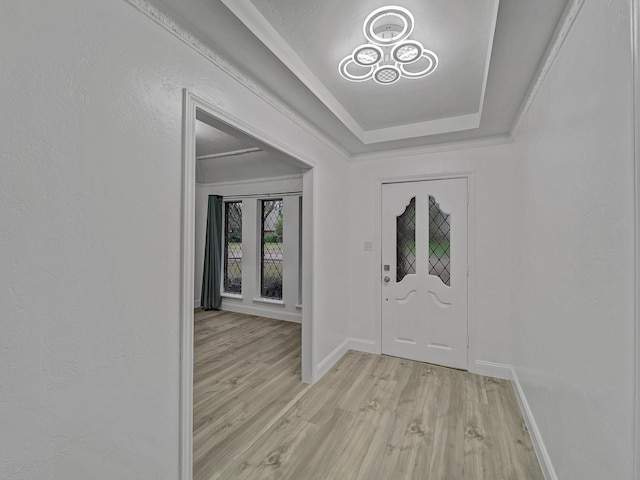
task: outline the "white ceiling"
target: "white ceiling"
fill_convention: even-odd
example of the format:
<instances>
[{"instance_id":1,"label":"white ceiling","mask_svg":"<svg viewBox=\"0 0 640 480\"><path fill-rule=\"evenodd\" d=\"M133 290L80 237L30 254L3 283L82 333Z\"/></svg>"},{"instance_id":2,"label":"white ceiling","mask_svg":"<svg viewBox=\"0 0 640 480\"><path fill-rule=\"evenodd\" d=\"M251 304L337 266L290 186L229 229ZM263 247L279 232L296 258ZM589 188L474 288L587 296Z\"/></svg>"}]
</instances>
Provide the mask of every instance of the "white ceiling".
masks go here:
<instances>
[{"instance_id":1,"label":"white ceiling","mask_svg":"<svg viewBox=\"0 0 640 480\"><path fill-rule=\"evenodd\" d=\"M416 22L414 37L439 55L441 64L433 74L421 80L401 80L393 85L381 86L371 82L351 84L337 74L337 62L364 41L362 22L370 12L387 3L376 0L326 0L322 2L304 0L150 0L184 28L256 80L269 92L313 124L351 155L388 150L504 136L508 134L535 78L568 0L503 0L499 5L496 19L493 9L496 0L405 0L396 3L413 11ZM456 119L468 121L464 130ZM486 85L480 74L486 72ZM478 113L474 123L474 107Z\"/></svg>"},{"instance_id":2,"label":"white ceiling","mask_svg":"<svg viewBox=\"0 0 640 480\"><path fill-rule=\"evenodd\" d=\"M207 184L257 180L282 177L301 174L309 168L305 165L281 152L277 151L199 111L198 110L196 125L196 183L201 184Z\"/></svg>"},{"instance_id":3,"label":"white ceiling","mask_svg":"<svg viewBox=\"0 0 640 480\"><path fill-rule=\"evenodd\" d=\"M254 147L254 143L243 137L235 136L224 132L200 120L196 120L196 156L199 157L218 154L246 149Z\"/></svg>"},{"instance_id":4,"label":"white ceiling","mask_svg":"<svg viewBox=\"0 0 640 480\"><path fill-rule=\"evenodd\" d=\"M257 35L363 143L372 143L470 129L479 127L498 5L498 0L479 0L462 3L449 0L404 0L402 5L415 15L415 27L409 39L418 41L438 55L440 61L435 73L419 79L403 79L392 85L381 85L371 80L356 83L345 80L338 73L337 64L356 47L368 42L363 33L363 22L370 12L342 0L327 0L321 3L310 0L255 0L251 3L223 0L226 5ZM386 5L379 2L368 2L369 8Z\"/></svg>"}]
</instances>

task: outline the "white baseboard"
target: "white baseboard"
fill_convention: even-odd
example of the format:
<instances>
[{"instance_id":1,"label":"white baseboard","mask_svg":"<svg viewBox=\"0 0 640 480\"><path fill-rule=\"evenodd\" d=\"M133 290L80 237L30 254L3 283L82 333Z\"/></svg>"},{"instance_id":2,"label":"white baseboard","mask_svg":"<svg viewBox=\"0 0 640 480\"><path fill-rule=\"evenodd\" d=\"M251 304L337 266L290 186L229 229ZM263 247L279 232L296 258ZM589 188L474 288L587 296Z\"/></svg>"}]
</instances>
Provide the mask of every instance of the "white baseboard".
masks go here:
<instances>
[{"instance_id":1,"label":"white baseboard","mask_svg":"<svg viewBox=\"0 0 640 480\"><path fill-rule=\"evenodd\" d=\"M475 360L469 366L469 371L476 374L508 380L510 380L520 407L521 412L528 429L530 436L536 455L544 476L545 480L559 480L556 474L529 405L519 381L514 366L503 364L479 360Z\"/></svg>"},{"instance_id":2,"label":"white baseboard","mask_svg":"<svg viewBox=\"0 0 640 480\"><path fill-rule=\"evenodd\" d=\"M315 381L319 380L345 355L349 348L350 339L348 337L322 360L317 364L316 371Z\"/></svg>"},{"instance_id":3,"label":"white baseboard","mask_svg":"<svg viewBox=\"0 0 640 480\"><path fill-rule=\"evenodd\" d=\"M532 443L544 476L545 480L558 480L558 477L554 469L531 410L527 401L523 390L521 386L514 368L510 366L511 372L511 379L513 388L530 435Z\"/></svg>"},{"instance_id":4,"label":"white baseboard","mask_svg":"<svg viewBox=\"0 0 640 480\"><path fill-rule=\"evenodd\" d=\"M469 372L485 376L508 380L512 380L512 368L510 365L480 360L474 360L469 366Z\"/></svg>"},{"instance_id":5,"label":"white baseboard","mask_svg":"<svg viewBox=\"0 0 640 480\"><path fill-rule=\"evenodd\" d=\"M297 323L302 323L302 314L299 312L289 312L277 309L244 305L233 301L227 301L223 298L221 308L223 310L240 313L259 316Z\"/></svg>"},{"instance_id":6,"label":"white baseboard","mask_svg":"<svg viewBox=\"0 0 640 480\"><path fill-rule=\"evenodd\" d=\"M194 309L198 308L202 306L201 299L195 299L194 302Z\"/></svg>"},{"instance_id":7,"label":"white baseboard","mask_svg":"<svg viewBox=\"0 0 640 480\"><path fill-rule=\"evenodd\" d=\"M376 345L375 341L356 338L351 337L347 339L348 341L347 349L374 354L376 354Z\"/></svg>"},{"instance_id":8,"label":"white baseboard","mask_svg":"<svg viewBox=\"0 0 640 480\"><path fill-rule=\"evenodd\" d=\"M470 364L469 369L471 373L503 379L510 380L520 407L521 412L528 429L530 436L536 455L544 476L545 480L559 480L556 474L529 405L519 381L514 366L480 360L476 360Z\"/></svg>"},{"instance_id":9,"label":"white baseboard","mask_svg":"<svg viewBox=\"0 0 640 480\"><path fill-rule=\"evenodd\" d=\"M316 381L318 380L323 376L350 350L358 351L375 354L375 349L376 345L374 341L349 337L348 337L321 361L318 363L316 371Z\"/></svg>"}]
</instances>

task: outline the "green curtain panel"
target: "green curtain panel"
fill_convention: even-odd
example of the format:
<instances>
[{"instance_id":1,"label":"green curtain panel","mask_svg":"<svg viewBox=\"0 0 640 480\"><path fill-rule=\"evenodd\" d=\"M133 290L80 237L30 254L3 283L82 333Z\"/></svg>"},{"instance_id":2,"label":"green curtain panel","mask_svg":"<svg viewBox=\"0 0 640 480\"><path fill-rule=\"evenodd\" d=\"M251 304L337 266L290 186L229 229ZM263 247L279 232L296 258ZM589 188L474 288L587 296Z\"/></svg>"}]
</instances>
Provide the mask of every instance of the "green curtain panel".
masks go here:
<instances>
[{"instance_id":1,"label":"green curtain panel","mask_svg":"<svg viewBox=\"0 0 640 480\"><path fill-rule=\"evenodd\" d=\"M201 301L202 307L206 310L219 309L221 304L221 292L222 238L222 233L223 197L211 194L208 198L208 207L205 249Z\"/></svg>"}]
</instances>

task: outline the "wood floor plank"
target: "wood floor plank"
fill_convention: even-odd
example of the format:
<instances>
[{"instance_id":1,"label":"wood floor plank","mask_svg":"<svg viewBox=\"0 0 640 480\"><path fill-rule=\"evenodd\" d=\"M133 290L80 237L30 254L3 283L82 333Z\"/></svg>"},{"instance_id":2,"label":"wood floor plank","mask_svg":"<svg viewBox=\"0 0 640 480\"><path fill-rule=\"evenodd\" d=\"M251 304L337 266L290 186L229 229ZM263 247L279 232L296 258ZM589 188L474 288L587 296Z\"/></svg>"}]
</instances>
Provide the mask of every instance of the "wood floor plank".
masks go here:
<instances>
[{"instance_id":1,"label":"wood floor plank","mask_svg":"<svg viewBox=\"0 0 640 480\"><path fill-rule=\"evenodd\" d=\"M404 359L350 351L317 383L309 387L300 382L301 362L300 325L241 314L200 312L196 316L194 382L194 476L196 480L233 479L352 480L425 479L436 480L543 480L542 474L510 382Z\"/></svg>"},{"instance_id":2,"label":"wood floor plank","mask_svg":"<svg viewBox=\"0 0 640 480\"><path fill-rule=\"evenodd\" d=\"M195 311L194 332L194 479L199 480L209 480L222 472L254 439L256 432L273 421L274 416L288 404L289 400L306 387L300 380L301 327L297 324L270 319L227 312L212 312Z\"/></svg>"},{"instance_id":3,"label":"wood floor plank","mask_svg":"<svg viewBox=\"0 0 640 480\"><path fill-rule=\"evenodd\" d=\"M262 480L283 478L285 474L296 461L296 457L312 435L318 431L319 426L298 418L290 419L281 419L256 445L256 448L240 462L235 463L218 477L221 480L234 480L240 478Z\"/></svg>"}]
</instances>

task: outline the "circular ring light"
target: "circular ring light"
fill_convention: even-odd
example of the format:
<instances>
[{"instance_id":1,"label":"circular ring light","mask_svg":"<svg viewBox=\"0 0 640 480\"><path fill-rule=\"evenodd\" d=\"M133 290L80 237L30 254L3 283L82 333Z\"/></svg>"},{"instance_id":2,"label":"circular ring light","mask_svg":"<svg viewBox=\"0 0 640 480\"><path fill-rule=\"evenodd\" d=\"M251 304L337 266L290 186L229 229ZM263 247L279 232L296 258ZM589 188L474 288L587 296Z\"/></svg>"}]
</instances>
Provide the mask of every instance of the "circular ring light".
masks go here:
<instances>
[{"instance_id":1,"label":"circular ring light","mask_svg":"<svg viewBox=\"0 0 640 480\"><path fill-rule=\"evenodd\" d=\"M357 64L364 67L368 67L373 65L379 62L383 58L384 54L381 48L376 45L372 44L364 44L357 47L352 53L353 61Z\"/></svg>"},{"instance_id":2,"label":"circular ring light","mask_svg":"<svg viewBox=\"0 0 640 480\"><path fill-rule=\"evenodd\" d=\"M424 48L420 42L413 40L406 40L403 42L399 43L392 48L391 53L391 58L395 61L402 64L409 64L415 62L421 58Z\"/></svg>"},{"instance_id":3,"label":"circular ring light","mask_svg":"<svg viewBox=\"0 0 640 480\"><path fill-rule=\"evenodd\" d=\"M375 66L373 65L363 68L369 68L368 72L362 75L354 75L348 71L348 66L352 64L358 65L354 60L353 56L349 55L343 59L340 63L338 67L339 72L342 77L348 80L356 82L360 82L365 81L371 78L375 70Z\"/></svg>"},{"instance_id":4,"label":"circular ring light","mask_svg":"<svg viewBox=\"0 0 640 480\"><path fill-rule=\"evenodd\" d=\"M392 84L398 81L401 77L401 71L398 67L391 65L386 65L377 68L373 75L374 80L378 83L383 85L387 85Z\"/></svg>"},{"instance_id":5,"label":"circular ring light","mask_svg":"<svg viewBox=\"0 0 640 480\"><path fill-rule=\"evenodd\" d=\"M426 69L416 72L407 71L405 68L405 64L399 64L399 69L404 77L411 79L416 79L420 78L425 77L433 72L437 68L438 64L438 59L437 55L433 52L429 50L424 49L421 58L425 58L429 61L429 65Z\"/></svg>"},{"instance_id":6,"label":"circular ring light","mask_svg":"<svg viewBox=\"0 0 640 480\"><path fill-rule=\"evenodd\" d=\"M434 71L438 65L438 57L433 51L425 49L422 42L407 39L413 32L415 23L414 18L410 11L400 6L387 6L377 9L370 13L366 18L363 25L363 32L369 43L362 44L355 48L351 54L340 61L337 69L344 79L355 82L363 82L373 78L376 83L384 85L393 84L401 78L414 79L425 77Z\"/></svg>"},{"instance_id":7,"label":"circular ring light","mask_svg":"<svg viewBox=\"0 0 640 480\"><path fill-rule=\"evenodd\" d=\"M410 11L400 6L387 6L375 10L368 15L364 22L363 29L365 37L372 43L382 46L388 46L404 40L410 36L414 27L414 18ZM388 25L381 21L386 17L395 20L399 19L402 25L399 32L394 36L390 38L385 38L376 32L377 27Z\"/></svg>"}]
</instances>

